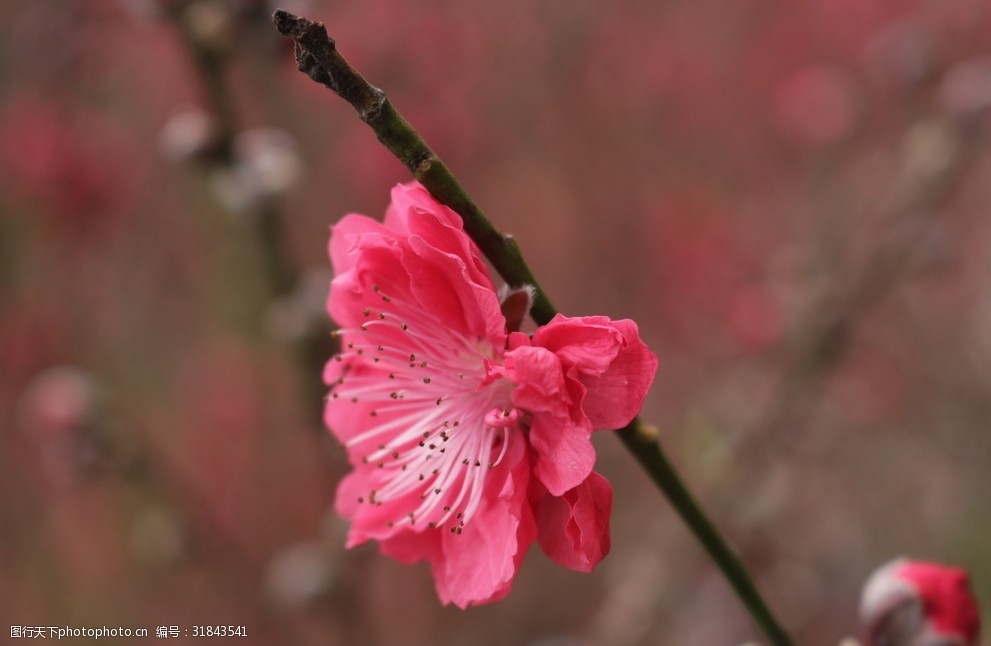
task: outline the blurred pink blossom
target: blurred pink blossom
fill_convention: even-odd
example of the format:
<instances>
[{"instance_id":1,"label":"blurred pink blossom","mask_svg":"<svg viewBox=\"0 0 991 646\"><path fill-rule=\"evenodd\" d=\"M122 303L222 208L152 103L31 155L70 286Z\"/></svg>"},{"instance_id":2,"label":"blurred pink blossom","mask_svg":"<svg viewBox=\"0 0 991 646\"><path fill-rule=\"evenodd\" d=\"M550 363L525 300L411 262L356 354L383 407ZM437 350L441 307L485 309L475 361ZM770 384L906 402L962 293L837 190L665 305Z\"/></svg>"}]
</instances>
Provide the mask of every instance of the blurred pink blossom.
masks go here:
<instances>
[{"instance_id":1,"label":"blurred pink blossom","mask_svg":"<svg viewBox=\"0 0 991 646\"><path fill-rule=\"evenodd\" d=\"M536 539L555 562L580 571L590 571L608 552L612 488L606 479L592 471L596 453L589 440L593 429L621 427L636 415L655 374L658 359L641 341L633 321L593 317L570 318L559 315L531 337L508 329L495 289L478 248L464 233L460 218L415 183L396 187L383 224L361 215L348 215L334 227L329 249L335 272L327 308L341 329L342 352L327 364L325 379L332 387L325 414L326 424L347 449L353 470L338 487L337 510L352 522L348 546L378 539L383 552L406 563L425 560L431 564L441 600L461 607L505 597L529 545Z\"/></svg>"},{"instance_id":2,"label":"blurred pink blossom","mask_svg":"<svg viewBox=\"0 0 991 646\"><path fill-rule=\"evenodd\" d=\"M25 94L12 99L0 113L0 188L48 209L72 233L87 229L96 222L113 220L130 192L133 178L122 144L118 127L110 122L91 115L72 115L55 101Z\"/></svg>"},{"instance_id":3,"label":"blurred pink blossom","mask_svg":"<svg viewBox=\"0 0 991 646\"><path fill-rule=\"evenodd\" d=\"M783 133L799 141L814 144L827 144L843 138L856 126L860 110L860 93L851 74L838 66L809 66L800 70L778 87L775 92L773 107L778 126Z\"/></svg>"}]
</instances>

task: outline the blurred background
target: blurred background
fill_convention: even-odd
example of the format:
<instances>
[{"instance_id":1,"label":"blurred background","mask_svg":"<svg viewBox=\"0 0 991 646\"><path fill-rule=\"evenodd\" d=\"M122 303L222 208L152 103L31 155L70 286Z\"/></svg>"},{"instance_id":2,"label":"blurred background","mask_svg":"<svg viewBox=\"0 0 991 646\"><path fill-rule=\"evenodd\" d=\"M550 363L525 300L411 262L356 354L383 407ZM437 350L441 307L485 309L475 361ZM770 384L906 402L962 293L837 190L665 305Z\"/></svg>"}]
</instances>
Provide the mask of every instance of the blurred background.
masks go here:
<instances>
[{"instance_id":1,"label":"blurred background","mask_svg":"<svg viewBox=\"0 0 991 646\"><path fill-rule=\"evenodd\" d=\"M991 123L991 6L984 0L754 0L286 1L281 6L324 21L344 54L422 132L500 229L513 233L556 306L567 314L634 318L662 364L645 409L670 455L750 567L771 603L802 644L830 646L855 631L859 587L873 568L898 555L953 563L970 569L987 618L991 611L991 158L985 132ZM330 275L325 253L329 225L348 211L382 215L391 185L409 178L344 102L295 71L290 48L270 26L274 3L261 0L0 0L0 616L4 624L38 626L246 625L250 644L460 644L562 646L659 644L733 646L757 637L736 599L667 504L612 436L597 434L598 468L616 486L612 553L591 576L565 571L532 549L508 600L465 611L440 607L426 566L399 566L369 547L343 551L344 526L331 510L335 483L347 469L344 455L319 424L321 363L331 354L322 307Z\"/></svg>"}]
</instances>

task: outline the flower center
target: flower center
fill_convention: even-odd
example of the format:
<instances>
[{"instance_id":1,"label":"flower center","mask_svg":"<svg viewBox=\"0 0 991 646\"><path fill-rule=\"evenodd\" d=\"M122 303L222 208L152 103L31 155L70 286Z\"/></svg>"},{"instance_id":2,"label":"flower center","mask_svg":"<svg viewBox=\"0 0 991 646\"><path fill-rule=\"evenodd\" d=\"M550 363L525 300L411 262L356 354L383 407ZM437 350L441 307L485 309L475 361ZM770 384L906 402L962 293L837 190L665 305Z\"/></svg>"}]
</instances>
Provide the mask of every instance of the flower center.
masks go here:
<instances>
[{"instance_id":1,"label":"flower center","mask_svg":"<svg viewBox=\"0 0 991 646\"><path fill-rule=\"evenodd\" d=\"M382 519L388 527L444 527L459 535L484 498L489 472L503 460L511 443L521 439L518 425L520 414L511 403L512 382L487 376L486 364L502 359L490 340L469 338L437 321L419 307L388 296L373 288L382 302L381 309L364 308L365 322L355 329L341 330L342 352L334 359L343 363L330 395L334 407L345 407L353 432L343 439L353 463L367 475L368 494L359 498L361 512Z\"/></svg>"}]
</instances>

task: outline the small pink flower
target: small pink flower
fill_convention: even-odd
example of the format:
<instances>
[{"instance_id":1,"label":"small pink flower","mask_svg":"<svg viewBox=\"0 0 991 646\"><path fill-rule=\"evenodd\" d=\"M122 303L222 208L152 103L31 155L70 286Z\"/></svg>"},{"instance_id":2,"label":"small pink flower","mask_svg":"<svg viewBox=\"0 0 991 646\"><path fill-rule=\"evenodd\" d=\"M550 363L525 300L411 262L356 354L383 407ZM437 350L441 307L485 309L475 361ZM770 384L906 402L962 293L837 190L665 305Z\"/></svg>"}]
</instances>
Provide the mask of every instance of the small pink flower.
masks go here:
<instances>
[{"instance_id":1,"label":"small pink flower","mask_svg":"<svg viewBox=\"0 0 991 646\"><path fill-rule=\"evenodd\" d=\"M569 568L589 572L608 552L612 489L607 480L592 470L596 454L589 439L594 429L622 427L636 415L656 372L657 358L640 340L635 323L599 317L569 318L559 315L531 336L508 330L497 293L478 248L465 234L459 217L415 183L395 187L383 224L362 215L348 215L333 227L329 250L335 273L327 306L339 326L342 352L328 363L324 378L332 386L325 413L326 424L346 448L353 469L338 486L336 508L351 524L348 547L377 539L383 552L403 562L429 561L441 600L461 606L494 601L506 595L528 548L535 539L552 559Z\"/></svg>"}]
</instances>

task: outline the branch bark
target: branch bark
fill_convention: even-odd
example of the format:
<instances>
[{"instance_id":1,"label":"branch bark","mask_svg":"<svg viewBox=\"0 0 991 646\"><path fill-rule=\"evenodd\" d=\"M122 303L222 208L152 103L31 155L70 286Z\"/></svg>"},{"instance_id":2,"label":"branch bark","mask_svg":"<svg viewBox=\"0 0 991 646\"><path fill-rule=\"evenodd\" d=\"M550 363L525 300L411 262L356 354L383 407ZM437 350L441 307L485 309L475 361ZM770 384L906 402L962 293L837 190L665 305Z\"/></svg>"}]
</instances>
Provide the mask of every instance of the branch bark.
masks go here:
<instances>
[{"instance_id":1,"label":"branch bark","mask_svg":"<svg viewBox=\"0 0 991 646\"><path fill-rule=\"evenodd\" d=\"M280 33L294 39L296 60L299 70L315 81L327 87L354 107L360 119L372 129L378 139L413 175L439 201L451 208L463 218L466 232L479 246L499 273L512 288L529 284L537 288L531 314L539 324L545 324L557 313L545 292L541 289L525 261L515 240L511 236L500 234L440 159L416 131L391 104L384 92L368 83L339 53L334 40L329 37L323 24L279 10L275 12L273 19Z\"/></svg>"}]
</instances>

